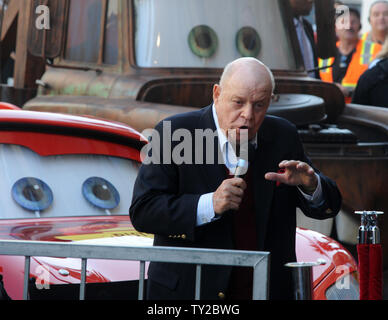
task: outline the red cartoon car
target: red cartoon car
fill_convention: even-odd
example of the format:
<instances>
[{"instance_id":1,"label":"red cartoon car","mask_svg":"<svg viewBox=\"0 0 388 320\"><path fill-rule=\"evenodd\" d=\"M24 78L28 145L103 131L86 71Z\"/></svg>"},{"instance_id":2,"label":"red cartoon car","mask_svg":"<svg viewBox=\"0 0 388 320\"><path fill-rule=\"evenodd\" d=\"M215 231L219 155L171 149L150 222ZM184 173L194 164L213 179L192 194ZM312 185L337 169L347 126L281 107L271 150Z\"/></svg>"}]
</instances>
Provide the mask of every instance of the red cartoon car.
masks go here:
<instances>
[{"instance_id":1,"label":"red cartoon car","mask_svg":"<svg viewBox=\"0 0 388 320\"><path fill-rule=\"evenodd\" d=\"M126 125L94 118L22 110L11 106L5 106L0 109L0 240L28 240L108 244L124 242L131 245L152 246L152 235L139 233L132 227L128 214L134 183L140 163L140 150L147 143L140 134ZM316 232L297 228L297 251L298 261L314 262L320 259L327 263L313 268L314 299L358 299L357 265L353 257L337 242ZM31 257L29 299L77 299L81 274L81 263L80 259ZM122 261L88 260L87 272L86 299L136 299L139 271L139 263ZM23 299L24 257L2 256L0 251L0 274L3 280L0 284L11 299Z\"/></svg>"}]
</instances>

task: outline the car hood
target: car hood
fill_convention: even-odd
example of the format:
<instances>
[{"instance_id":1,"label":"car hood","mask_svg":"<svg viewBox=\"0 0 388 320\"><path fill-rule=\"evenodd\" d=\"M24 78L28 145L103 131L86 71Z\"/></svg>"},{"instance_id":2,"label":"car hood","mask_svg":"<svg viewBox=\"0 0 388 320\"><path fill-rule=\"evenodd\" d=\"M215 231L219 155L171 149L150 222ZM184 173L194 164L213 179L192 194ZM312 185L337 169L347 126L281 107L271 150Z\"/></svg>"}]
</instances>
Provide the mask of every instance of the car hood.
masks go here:
<instances>
[{"instance_id":1,"label":"car hood","mask_svg":"<svg viewBox=\"0 0 388 320\"><path fill-rule=\"evenodd\" d=\"M19 240L71 242L94 244L124 244L132 246L152 246L154 236L136 231L132 225L128 216L104 216L102 217L82 217L12 220L0 221L0 240ZM81 259L65 258L33 257L31 261L31 276L41 282L47 281L51 284L79 283L81 276ZM137 280L139 276L139 263L132 261L115 261L90 259L87 263L87 282L90 283ZM5 273L17 270L17 273L22 275L24 271L24 263L20 258L12 257L5 257L2 262L6 264L3 269L4 278L9 279Z\"/></svg>"},{"instance_id":2,"label":"car hood","mask_svg":"<svg viewBox=\"0 0 388 320\"><path fill-rule=\"evenodd\" d=\"M97 239L107 239L121 237L125 237L130 245L135 245L152 244L152 240L153 236L145 233L141 233L135 230L130 221L129 217L125 216L110 216L94 217L78 217L58 218L36 219L10 220L0 221L0 239L15 240L49 241L68 242L75 242Z\"/></svg>"},{"instance_id":3,"label":"car hood","mask_svg":"<svg viewBox=\"0 0 388 320\"><path fill-rule=\"evenodd\" d=\"M339 266L347 265L351 272L356 270L357 266L356 262L352 256L342 245L330 238L320 233L314 231L301 228L297 228L296 241L296 249L297 261L309 263L310 262L324 261L327 263L313 267L313 286L316 287L325 279L325 277Z\"/></svg>"}]
</instances>

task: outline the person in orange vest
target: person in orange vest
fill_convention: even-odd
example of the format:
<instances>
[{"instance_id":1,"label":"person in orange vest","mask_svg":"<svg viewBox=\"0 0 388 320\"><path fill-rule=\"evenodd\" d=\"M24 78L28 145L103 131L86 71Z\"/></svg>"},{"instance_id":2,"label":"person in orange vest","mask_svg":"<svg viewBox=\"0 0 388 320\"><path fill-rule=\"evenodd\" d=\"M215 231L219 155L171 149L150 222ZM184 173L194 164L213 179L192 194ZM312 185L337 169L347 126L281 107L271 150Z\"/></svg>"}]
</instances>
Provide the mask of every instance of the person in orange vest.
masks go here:
<instances>
[{"instance_id":1,"label":"person in orange vest","mask_svg":"<svg viewBox=\"0 0 388 320\"><path fill-rule=\"evenodd\" d=\"M367 70L370 62L368 57L365 58L365 42L359 38L359 34L361 27L360 13L355 9L349 7L349 15L341 14L336 16L336 34L338 39L337 46L337 55L328 59L319 59L320 76L323 81L335 83L340 88L344 95L347 103L351 102L352 94L362 73ZM347 27L344 19L349 17L349 24ZM365 59L369 61L367 63Z\"/></svg>"},{"instance_id":2,"label":"person in orange vest","mask_svg":"<svg viewBox=\"0 0 388 320\"><path fill-rule=\"evenodd\" d=\"M378 0L371 4L368 20L371 26L371 31L367 32L362 35L362 40L365 41L364 51L364 55L366 62L369 58L369 69L377 63L374 59L381 52L383 44L388 34L388 1L384 0Z\"/></svg>"}]
</instances>

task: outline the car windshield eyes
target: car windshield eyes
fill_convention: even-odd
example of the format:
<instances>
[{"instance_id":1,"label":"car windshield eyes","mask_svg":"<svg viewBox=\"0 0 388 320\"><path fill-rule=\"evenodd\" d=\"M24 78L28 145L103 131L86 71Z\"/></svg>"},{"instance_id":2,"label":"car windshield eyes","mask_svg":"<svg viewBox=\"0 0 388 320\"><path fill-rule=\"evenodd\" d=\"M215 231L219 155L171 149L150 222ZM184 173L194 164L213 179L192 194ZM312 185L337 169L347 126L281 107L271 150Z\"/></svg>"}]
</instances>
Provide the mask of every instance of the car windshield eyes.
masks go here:
<instances>
[{"instance_id":1,"label":"car windshield eyes","mask_svg":"<svg viewBox=\"0 0 388 320\"><path fill-rule=\"evenodd\" d=\"M52 204L53 200L53 194L50 188L46 183L41 180L37 178L30 177L26 177L19 180L13 185L11 193L14 200L23 208L27 210L35 213L37 217L40 217L40 213L48 208Z\"/></svg>"},{"instance_id":2,"label":"car windshield eyes","mask_svg":"<svg viewBox=\"0 0 388 320\"><path fill-rule=\"evenodd\" d=\"M84 182L82 188L82 193L86 200L95 206L101 209L104 209L108 215L110 214L108 210L114 209L119 205L120 201L120 196L118 192L114 186L108 181L102 178L98 177L91 177Z\"/></svg>"},{"instance_id":3,"label":"car windshield eyes","mask_svg":"<svg viewBox=\"0 0 388 320\"><path fill-rule=\"evenodd\" d=\"M41 212L49 208L53 202L53 193L50 187L43 181L37 178L31 177L26 177L17 181L13 186L11 192L13 198L17 204L26 210L35 213L36 217L40 217ZM120 202L120 196L116 188L108 181L99 177L91 177L84 182L82 186L82 194L87 201L96 207L105 210L106 215L110 215L109 211L117 207Z\"/></svg>"},{"instance_id":4,"label":"car windshield eyes","mask_svg":"<svg viewBox=\"0 0 388 320\"><path fill-rule=\"evenodd\" d=\"M210 27L206 25L200 25L195 27L190 31L188 39L189 47L194 54L201 58L211 58L217 51L219 44L217 33ZM258 33L253 27L245 26L238 31L236 35L236 46L238 51L242 57L258 57L262 47L261 39Z\"/></svg>"},{"instance_id":5,"label":"car windshield eyes","mask_svg":"<svg viewBox=\"0 0 388 320\"><path fill-rule=\"evenodd\" d=\"M206 25L200 25L195 27L190 31L188 39L189 46L192 52L196 55L201 58L209 58L214 55L218 48L218 38L216 32L210 27Z\"/></svg>"},{"instance_id":6,"label":"car windshield eyes","mask_svg":"<svg viewBox=\"0 0 388 320\"><path fill-rule=\"evenodd\" d=\"M261 40L259 35L255 29L251 27L247 26L240 29L237 34L236 39L236 46L238 50L242 57L257 57L261 50Z\"/></svg>"}]
</instances>

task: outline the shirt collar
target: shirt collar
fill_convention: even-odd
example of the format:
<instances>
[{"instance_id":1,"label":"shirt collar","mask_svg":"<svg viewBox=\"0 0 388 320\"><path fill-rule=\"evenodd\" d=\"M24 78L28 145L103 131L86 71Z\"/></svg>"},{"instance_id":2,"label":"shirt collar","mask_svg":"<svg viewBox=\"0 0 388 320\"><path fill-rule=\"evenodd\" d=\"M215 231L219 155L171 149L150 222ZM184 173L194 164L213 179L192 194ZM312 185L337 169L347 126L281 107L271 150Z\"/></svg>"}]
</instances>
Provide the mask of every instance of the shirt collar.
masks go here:
<instances>
[{"instance_id":1,"label":"shirt collar","mask_svg":"<svg viewBox=\"0 0 388 320\"><path fill-rule=\"evenodd\" d=\"M228 141L226 136L221 128L220 128L217 114L215 106L215 104L213 104L212 108L213 116L215 123L215 124L217 131L220 147L223 152L225 145Z\"/></svg>"},{"instance_id":2,"label":"shirt collar","mask_svg":"<svg viewBox=\"0 0 388 320\"><path fill-rule=\"evenodd\" d=\"M294 17L293 19L295 27L296 26L297 26L301 24L303 24L303 22L302 17Z\"/></svg>"}]
</instances>

